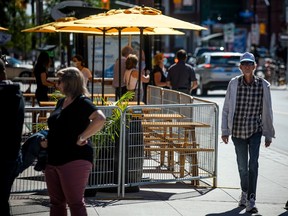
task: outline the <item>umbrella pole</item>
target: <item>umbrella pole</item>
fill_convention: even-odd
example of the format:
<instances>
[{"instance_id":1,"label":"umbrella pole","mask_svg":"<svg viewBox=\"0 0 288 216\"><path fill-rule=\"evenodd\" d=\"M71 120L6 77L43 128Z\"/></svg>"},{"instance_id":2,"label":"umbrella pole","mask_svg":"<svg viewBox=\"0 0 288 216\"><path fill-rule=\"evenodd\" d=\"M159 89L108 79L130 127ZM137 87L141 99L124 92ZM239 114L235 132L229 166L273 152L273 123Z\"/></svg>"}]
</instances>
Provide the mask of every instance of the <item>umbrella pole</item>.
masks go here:
<instances>
[{"instance_id":1,"label":"umbrella pole","mask_svg":"<svg viewBox=\"0 0 288 216\"><path fill-rule=\"evenodd\" d=\"M141 104L140 103L140 97L141 93L140 95L141 91L140 93L141 87L141 79L142 73L141 75L142 69L142 47L143 33L143 29L142 27L138 29L140 29L140 41L139 58L138 62L139 60L139 65L138 80L138 90L137 105ZM144 89L143 90L144 92Z\"/></svg>"},{"instance_id":2,"label":"umbrella pole","mask_svg":"<svg viewBox=\"0 0 288 216\"><path fill-rule=\"evenodd\" d=\"M91 98L93 102L94 94L94 73L95 67L94 69L95 63L94 64L95 58L95 35L93 35L93 42L92 49L93 47L92 54L92 78L91 89L92 93L91 91Z\"/></svg>"},{"instance_id":3,"label":"umbrella pole","mask_svg":"<svg viewBox=\"0 0 288 216\"><path fill-rule=\"evenodd\" d=\"M105 77L104 79L105 73L105 49L106 33L106 29L104 29L103 32L103 44L102 49L103 57L102 72L102 105L104 105L104 81Z\"/></svg>"},{"instance_id":4,"label":"umbrella pole","mask_svg":"<svg viewBox=\"0 0 288 216\"><path fill-rule=\"evenodd\" d=\"M118 67L119 75L119 85L118 92L116 92L116 94L118 93L119 95L119 97L115 96L118 98L116 99L120 99L122 95L122 85L121 87L122 81L122 74L121 67L122 69L121 62L121 30L123 29L119 28L118 29L118 63L119 69Z\"/></svg>"}]
</instances>

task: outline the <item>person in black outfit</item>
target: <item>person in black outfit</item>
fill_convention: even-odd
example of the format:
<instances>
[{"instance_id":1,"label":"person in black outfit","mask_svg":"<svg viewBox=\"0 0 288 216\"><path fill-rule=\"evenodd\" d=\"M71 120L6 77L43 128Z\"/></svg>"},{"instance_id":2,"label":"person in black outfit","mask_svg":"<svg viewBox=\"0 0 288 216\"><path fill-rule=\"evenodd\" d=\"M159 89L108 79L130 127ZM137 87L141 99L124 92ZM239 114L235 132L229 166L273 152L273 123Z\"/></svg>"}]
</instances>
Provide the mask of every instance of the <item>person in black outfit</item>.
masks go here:
<instances>
[{"instance_id":1,"label":"person in black outfit","mask_svg":"<svg viewBox=\"0 0 288 216\"><path fill-rule=\"evenodd\" d=\"M9 200L12 186L14 181L18 174L18 167L20 166L21 158L20 154L21 138L24 119L24 100L20 88L19 84L14 83L6 78L5 65L4 61L0 58L0 98L1 102L0 111L0 120L1 118L0 126L0 130L1 144L5 145L5 151L1 153L0 162L1 177L0 186L0 203L1 215L6 216L11 216L10 209Z\"/></svg>"},{"instance_id":2,"label":"person in black outfit","mask_svg":"<svg viewBox=\"0 0 288 216\"><path fill-rule=\"evenodd\" d=\"M40 101L47 101L49 100L48 95L48 88L51 87L55 87L55 83L47 80L48 74L48 69L51 62L50 58L47 52L41 52L38 57L37 62L34 68L34 75L36 79L37 88L36 91L35 95L38 103L38 105Z\"/></svg>"},{"instance_id":3,"label":"person in black outfit","mask_svg":"<svg viewBox=\"0 0 288 216\"><path fill-rule=\"evenodd\" d=\"M176 54L178 62L174 64L169 67L168 71L167 82L167 86L171 87L174 90L182 92L188 94L190 94L192 90L197 89L198 85L194 70L192 66L186 63L187 55L186 51L182 49L180 49Z\"/></svg>"},{"instance_id":4,"label":"person in black outfit","mask_svg":"<svg viewBox=\"0 0 288 216\"><path fill-rule=\"evenodd\" d=\"M50 197L50 215L67 215L67 204L72 215L87 215L84 200L84 193L93 164L93 150L90 138L104 126L106 118L102 111L96 107L88 96L88 92L84 80L83 74L75 67L68 67L57 72L58 81L57 88L66 96L58 100L55 110L51 113L48 119L48 129L47 144L48 160L45 169L45 176L48 193ZM42 140L41 147L44 144Z\"/></svg>"},{"instance_id":5,"label":"person in black outfit","mask_svg":"<svg viewBox=\"0 0 288 216\"><path fill-rule=\"evenodd\" d=\"M150 76L150 83L153 85L161 87L167 88L166 79L166 77L164 73L164 68L165 70L164 63L164 57L162 53L159 53L154 56L154 66L152 72L152 74Z\"/></svg>"}]
</instances>

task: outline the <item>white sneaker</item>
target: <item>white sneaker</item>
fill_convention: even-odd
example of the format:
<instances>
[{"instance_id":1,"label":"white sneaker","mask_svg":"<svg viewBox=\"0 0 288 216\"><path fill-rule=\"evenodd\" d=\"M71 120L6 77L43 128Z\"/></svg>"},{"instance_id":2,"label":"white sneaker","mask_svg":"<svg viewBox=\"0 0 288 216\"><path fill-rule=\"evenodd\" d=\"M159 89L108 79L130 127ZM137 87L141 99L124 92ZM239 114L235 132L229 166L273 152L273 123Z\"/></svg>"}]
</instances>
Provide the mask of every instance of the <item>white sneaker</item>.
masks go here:
<instances>
[{"instance_id":1,"label":"white sneaker","mask_svg":"<svg viewBox=\"0 0 288 216\"><path fill-rule=\"evenodd\" d=\"M240 196L240 199L238 203L238 206L241 207L246 207L247 197L247 192L243 192L243 190Z\"/></svg>"},{"instance_id":2,"label":"white sneaker","mask_svg":"<svg viewBox=\"0 0 288 216\"><path fill-rule=\"evenodd\" d=\"M250 198L250 200L247 200L246 207L246 212L251 213L258 213L258 210L255 204L255 200L254 198Z\"/></svg>"}]
</instances>

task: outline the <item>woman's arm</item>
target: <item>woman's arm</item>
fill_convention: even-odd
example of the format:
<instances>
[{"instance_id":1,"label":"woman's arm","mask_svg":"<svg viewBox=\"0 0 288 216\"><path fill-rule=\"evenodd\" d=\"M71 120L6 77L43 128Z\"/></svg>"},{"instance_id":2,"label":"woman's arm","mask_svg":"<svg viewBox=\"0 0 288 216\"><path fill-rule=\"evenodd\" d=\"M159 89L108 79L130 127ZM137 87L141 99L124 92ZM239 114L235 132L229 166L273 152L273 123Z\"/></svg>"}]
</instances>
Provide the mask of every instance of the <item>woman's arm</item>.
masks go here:
<instances>
[{"instance_id":1,"label":"woman's arm","mask_svg":"<svg viewBox=\"0 0 288 216\"><path fill-rule=\"evenodd\" d=\"M149 70L149 74L146 75L144 69L141 74L141 82L146 83L148 83L150 79L150 72Z\"/></svg>"},{"instance_id":2,"label":"woman's arm","mask_svg":"<svg viewBox=\"0 0 288 216\"><path fill-rule=\"evenodd\" d=\"M89 118L91 121L87 128L80 134L77 141L77 145L79 145L81 146L86 144L87 143L87 139L102 129L105 123L106 119L105 115L104 114L101 110L95 110L89 117Z\"/></svg>"},{"instance_id":3,"label":"woman's arm","mask_svg":"<svg viewBox=\"0 0 288 216\"><path fill-rule=\"evenodd\" d=\"M41 81L43 85L47 86L51 86L55 87L55 83L47 80L47 74L45 73L41 73Z\"/></svg>"},{"instance_id":4,"label":"woman's arm","mask_svg":"<svg viewBox=\"0 0 288 216\"><path fill-rule=\"evenodd\" d=\"M159 86L166 87L166 82L161 82L161 79L162 75L160 71L156 71L155 73L154 71L154 82L156 86Z\"/></svg>"}]
</instances>

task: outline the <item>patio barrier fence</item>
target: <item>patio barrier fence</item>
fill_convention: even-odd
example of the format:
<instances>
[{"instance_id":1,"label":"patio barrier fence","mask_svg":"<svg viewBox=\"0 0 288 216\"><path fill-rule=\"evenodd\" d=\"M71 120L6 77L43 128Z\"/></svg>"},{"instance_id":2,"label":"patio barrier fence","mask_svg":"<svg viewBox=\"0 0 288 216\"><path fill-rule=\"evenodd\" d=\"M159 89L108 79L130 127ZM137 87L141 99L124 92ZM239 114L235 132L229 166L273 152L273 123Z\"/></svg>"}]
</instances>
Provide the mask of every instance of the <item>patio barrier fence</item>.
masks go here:
<instances>
[{"instance_id":1,"label":"patio barrier fence","mask_svg":"<svg viewBox=\"0 0 288 216\"><path fill-rule=\"evenodd\" d=\"M121 128L119 136L112 136L110 131L117 130L111 127L109 131L104 129L92 138L94 153L93 169L90 175L87 190L108 188L114 190L120 196L124 197L126 189L148 184L168 182L186 182L196 187L217 187L217 151L218 129L218 107L215 103L197 98L175 91L152 86L147 86L147 105L128 106L123 112L116 106L99 106L106 116L108 120L115 111L121 115ZM26 141L28 137L39 130L48 129L46 121L54 107L30 107L28 103L25 109L25 118L23 130L22 143ZM12 192L31 192L45 190L46 188L44 173L33 170L37 160L32 165L22 172L15 181L12 188ZM42 118L44 112L47 117Z\"/></svg>"}]
</instances>

